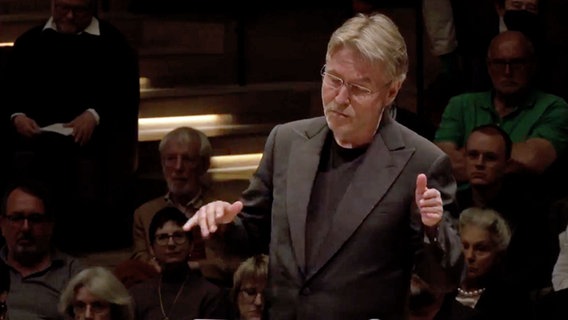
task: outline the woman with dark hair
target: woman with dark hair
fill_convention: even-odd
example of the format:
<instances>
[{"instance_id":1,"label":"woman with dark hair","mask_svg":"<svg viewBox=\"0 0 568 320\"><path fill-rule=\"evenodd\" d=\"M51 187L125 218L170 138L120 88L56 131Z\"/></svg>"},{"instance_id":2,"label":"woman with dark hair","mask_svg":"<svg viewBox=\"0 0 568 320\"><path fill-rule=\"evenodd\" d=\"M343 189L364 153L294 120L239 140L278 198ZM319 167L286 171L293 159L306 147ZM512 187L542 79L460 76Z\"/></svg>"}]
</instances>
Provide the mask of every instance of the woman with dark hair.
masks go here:
<instances>
[{"instance_id":1,"label":"woman with dark hair","mask_svg":"<svg viewBox=\"0 0 568 320\"><path fill-rule=\"evenodd\" d=\"M129 289L135 301L135 314L137 320L173 319L179 320L200 318L219 319L226 319L230 317L231 311L231 305L226 293L223 289L207 281L199 271L190 269L188 264L193 245L193 238L191 232L185 232L182 228L187 219L183 213L174 207L165 207L157 212L152 219L149 228L151 251L161 271L160 276L142 282L133 286Z\"/></svg>"}]
</instances>

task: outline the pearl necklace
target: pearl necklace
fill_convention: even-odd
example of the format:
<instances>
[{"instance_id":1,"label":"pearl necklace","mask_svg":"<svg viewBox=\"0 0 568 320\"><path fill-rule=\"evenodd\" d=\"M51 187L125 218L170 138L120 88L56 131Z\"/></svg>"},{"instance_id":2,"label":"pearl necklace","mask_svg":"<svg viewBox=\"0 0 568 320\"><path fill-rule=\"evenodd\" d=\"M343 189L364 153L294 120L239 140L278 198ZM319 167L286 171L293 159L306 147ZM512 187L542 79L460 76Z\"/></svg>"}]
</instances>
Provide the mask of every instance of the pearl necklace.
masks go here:
<instances>
[{"instance_id":1,"label":"pearl necklace","mask_svg":"<svg viewBox=\"0 0 568 320\"><path fill-rule=\"evenodd\" d=\"M464 290L460 288L458 288L458 292L462 295L465 296L478 296L482 294L486 289L487 288L483 288L469 291Z\"/></svg>"}]
</instances>

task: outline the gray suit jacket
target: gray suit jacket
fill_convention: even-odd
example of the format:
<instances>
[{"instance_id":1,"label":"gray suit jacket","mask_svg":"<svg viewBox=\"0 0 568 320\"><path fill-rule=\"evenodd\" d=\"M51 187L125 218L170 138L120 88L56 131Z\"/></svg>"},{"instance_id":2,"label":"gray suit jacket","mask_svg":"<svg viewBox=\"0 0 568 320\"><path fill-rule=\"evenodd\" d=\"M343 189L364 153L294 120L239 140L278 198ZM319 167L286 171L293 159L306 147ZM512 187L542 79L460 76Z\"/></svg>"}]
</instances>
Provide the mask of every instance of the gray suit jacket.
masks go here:
<instances>
[{"instance_id":1,"label":"gray suit jacket","mask_svg":"<svg viewBox=\"0 0 568 320\"><path fill-rule=\"evenodd\" d=\"M428 177L428 187L439 189L446 205L453 200L456 187L448 157L432 143L394 121L385 114L379 129L338 206L326 239L315 260L316 264L311 273L305 275L305 234L307 210L324 142L330 131L323 117L297 121L275 127L269 136L260 165L243 197L245 207L229 233L233 237L246 235L257 250L267 249L264 245L269 244L270 264L267 294L267 306L270 319L406 319L410 272L415 271L447 290L458 283L462 265L461 243L447 212L439 226L436 240L424 236L419 212L415 204L415 187L417 175L424 172Z\"/></svg>"}]
</instances>

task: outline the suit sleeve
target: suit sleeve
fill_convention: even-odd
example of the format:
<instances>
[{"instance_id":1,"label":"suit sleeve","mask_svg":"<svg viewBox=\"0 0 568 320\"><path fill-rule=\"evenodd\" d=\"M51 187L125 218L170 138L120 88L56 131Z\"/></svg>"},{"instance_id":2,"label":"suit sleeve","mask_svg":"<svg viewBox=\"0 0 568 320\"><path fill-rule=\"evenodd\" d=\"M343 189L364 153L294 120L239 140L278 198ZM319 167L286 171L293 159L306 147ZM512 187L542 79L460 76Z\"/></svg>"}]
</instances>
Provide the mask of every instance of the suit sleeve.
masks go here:
<instances>
[{"instance_id":1,"label":"suit sleeve","mask_svg":"<svg viewBox=\"0 0 568 320\"><path fill-rule=\"evenodd\" d=\"M443 153L434 161L427 174L428 178L428 187L437 189L441 194L444 206L444 214L442 219L438 225L434 237L429 237L424 234L422 250L419 250L416 256L416 272L435 289L446 292L453 290L460 282L463 269L463 257L461 241L457 231L456 224L448 210L453 204L456 188L456 184L451 171L451 166L449 158ZM413 216L420 217L419 213Z\"/></svg>"},{"instance_id":2,"label":"suit sleeve","mask_svg":"<svg viewBox=\"0 0 568 320\"><path fill-rule=\"evenodd\" d=\"M249 255L260 253L268 253L268 248L270 240L271 214L273 196L272 192L273 188L273 172L274 150L276 143L276 138L279 126L276 126L271 132L267 140L262 157L257 170L251 178L249 186L242 194L241 199L244 205L243 211L239 214L230 232L225 233L225 239L244 246L250 251Z\"/></svg>"},{"instance_id":3,"label":"suit sleeve","mask_svg":"<svg viewBox=\"0 0 568 320\"><path fill-rule=\"evenodd\" d=\"M133 229L133 250L131 258L137 260L148 261L150 260L150 256L148 252L147 242L146 238L146 234L140 213L137 209L134 214Z\"/></svg>"}]
</instances>

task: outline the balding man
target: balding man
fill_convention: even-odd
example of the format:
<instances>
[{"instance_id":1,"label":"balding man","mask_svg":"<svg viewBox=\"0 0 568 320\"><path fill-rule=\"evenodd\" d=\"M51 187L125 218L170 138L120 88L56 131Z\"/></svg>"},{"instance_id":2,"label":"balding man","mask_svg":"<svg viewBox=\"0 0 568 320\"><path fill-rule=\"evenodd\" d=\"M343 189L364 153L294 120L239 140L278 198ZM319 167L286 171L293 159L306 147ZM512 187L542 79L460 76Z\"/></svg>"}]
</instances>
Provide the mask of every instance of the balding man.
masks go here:
<instances>
[{"instance_id":1,"label":"balding man","mask_svg":"<svg viewBox=\"0 0 568 320\"><path fill-rule=\"evenodd\" d=\"M493 87L491 91L463 94L452 98L445 110L434 140L437 145L451 157L455 178L462 183L466 180L464 164L464 145L473 128L482 125L492 123L499 125L508 133L513 142L511 161L508 171L535 174L540 174L546 171L565 150L568 143L568 104L561 98L538 90L532 84L536 68L533 45L520 31L506 31L493 38L488 51L487 66Z\"/></svg>"}]
</instances>

